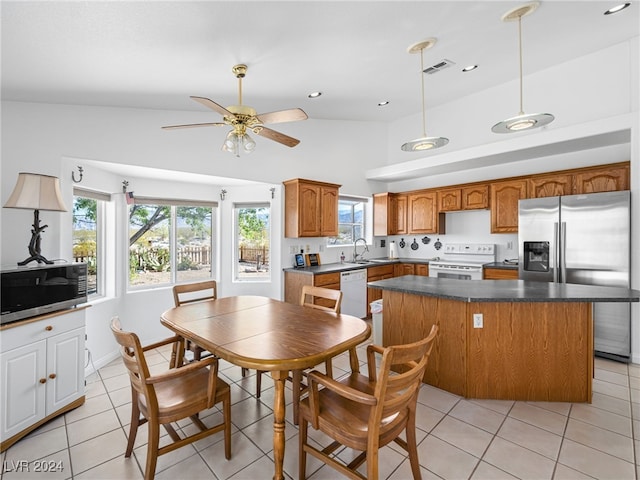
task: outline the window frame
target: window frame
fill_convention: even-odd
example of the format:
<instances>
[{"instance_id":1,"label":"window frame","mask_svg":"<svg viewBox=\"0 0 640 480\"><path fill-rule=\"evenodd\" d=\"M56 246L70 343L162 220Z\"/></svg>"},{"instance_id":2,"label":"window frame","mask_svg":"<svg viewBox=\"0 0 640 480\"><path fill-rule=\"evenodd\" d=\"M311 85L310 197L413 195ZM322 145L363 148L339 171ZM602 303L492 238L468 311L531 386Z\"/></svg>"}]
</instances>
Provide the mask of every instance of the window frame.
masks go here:
<instances>
[{"instance_id":1,"label":"window frame","mask_svg":"<svg viewBox=\"0 0 640 480\"><path fill-rule=\"evenodd\" d=\"M211 208L211 232L210 253L210 273L208 277L197 278L198 282L216 278L216 272L217 258L215 246L217 231L218 202L203 200L190 200L135 196L132 204L159 206L166 206L170 209L168 230L170 274L167 282L153 284L131 285L131 275L127 274L127 292L133 292L170 286L197 280L179 280L178 269L177 241L178 217L178 207ZM127 246L126 263L126 271L130 272L131 265L130 260L130 248L129 244L131 223L130 218L130 205L127 205L126 224L125 232L126 236L125 242Z\"/></svg>"},{"instance_id":2,"label":"window frame","mask_svg":"<svg viewBox=\"0 0 640 480\"><path fill-rule=\"evenodd\" d=\"M233 218L233 247L234 251L233 255L232 282L242 284L255 283L271 283L273 279L273 266L271 260L272 255L273 233L272 206L270 202L234 202L232 206ZM269 211L269 219L267 231L268 241L270 251L269 254L269 268L268 275L257 277L252 277L240 278L238 269L239 265L239 253L240 249L239 240L239 210L249 208L267 208Z\"/></svg>"}]
</instances>

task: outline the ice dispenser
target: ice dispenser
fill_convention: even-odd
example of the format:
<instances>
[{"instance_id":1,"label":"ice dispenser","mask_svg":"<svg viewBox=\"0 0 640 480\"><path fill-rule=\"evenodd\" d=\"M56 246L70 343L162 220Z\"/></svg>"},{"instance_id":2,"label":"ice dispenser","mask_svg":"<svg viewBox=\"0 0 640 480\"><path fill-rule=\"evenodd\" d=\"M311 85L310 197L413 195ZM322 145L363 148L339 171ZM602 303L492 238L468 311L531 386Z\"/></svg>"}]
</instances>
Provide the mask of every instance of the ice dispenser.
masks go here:
<instances>
[{"instance_id":1,"label":"ice dispenser","mask_svg":"<svg viewBox=\"0 0 640 480\"><path fill-rule=\"evenodd\" d=\"M523 267L524 271L543 272L549 272L549 249L550 245L548 241L526 242L525 240L524 245L524 263Z\"/></svg>"}]
</instances>

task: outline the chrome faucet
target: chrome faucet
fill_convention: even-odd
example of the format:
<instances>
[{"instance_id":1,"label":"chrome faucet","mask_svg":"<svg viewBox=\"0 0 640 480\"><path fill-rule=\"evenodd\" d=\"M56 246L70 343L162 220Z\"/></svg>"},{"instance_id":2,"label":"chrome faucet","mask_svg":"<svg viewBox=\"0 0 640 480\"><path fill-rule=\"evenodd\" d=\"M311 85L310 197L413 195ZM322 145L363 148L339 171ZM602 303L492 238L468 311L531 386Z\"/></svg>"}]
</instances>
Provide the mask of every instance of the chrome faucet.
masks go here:
<instances>
[{"instance_id":1,"label":"chrome faucet","mask_svg":"<svg viewBox=\"0 0 640 480\"><path fill-rule=\"evenodd\" d=\"M365 238L359 238L354 241L354 246L353 259L354 263L358 261L359 256L361 260L364 260L364 256L363 258L365 252L369 252L367 244ZM363 254L358 254L357 251L357 243L360 241L364 242L364 249L362 253Z\"/></svg>"}]
</instances>

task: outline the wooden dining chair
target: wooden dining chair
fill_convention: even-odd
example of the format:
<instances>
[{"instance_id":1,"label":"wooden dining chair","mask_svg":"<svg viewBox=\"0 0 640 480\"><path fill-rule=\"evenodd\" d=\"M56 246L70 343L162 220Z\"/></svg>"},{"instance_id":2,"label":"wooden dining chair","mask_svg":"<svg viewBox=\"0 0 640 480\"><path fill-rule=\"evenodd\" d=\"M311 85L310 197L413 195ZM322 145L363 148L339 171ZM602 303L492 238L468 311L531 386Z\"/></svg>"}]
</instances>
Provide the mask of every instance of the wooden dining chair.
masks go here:
<instances>
[{"instance_id":1,"label":"wooden dining chair","mask_svg":"<svg viewBox=\"0 0 640 480\"><path fill-rule=\"evenodd\" d=\"M213 279L204 281L187 284L174 285L173 289L174 303L176 307L187 304L205 301L212 301L217 299L217 282ZM193 359L198 360L203 357L209 356L212 354L201 347L186 339L185 344L185 349L193 352ZM248 373L248 369L242 367L242 376L245 377Z\"/></svg>"},{"instance_id":2,"label":"wooden dining chair","mask_svg":"<svg viewBox=\"0 0 640 480\"><path fill-rule=\"evenodd\" d=\"M133 450L138 428L143 424L148 423L148 437L145 473L145 479L149 480L154 478L158 456L165 454L217 432L224 431L224 447L226 460L231 458L231 406L229 385L218 377L218 359L213 356L184 365L177 366L171 362L168 369L161 373L151 375L145 356L145 352L167 345L173 345L172 359L182 359L184 344L182 337L176 336L142 347L136 333L123 331L118 317L111 319L111 328L116 340L121 347L121 356L129 374L132 396L131 421L125 457L130 457ZM199 413L212 407L222 402L223 419L221 423L207 427L199 417ZM170 423L190 418L199 431L188 436L181 437ZM160 447L160 425L164 426L173 442Z\"/></svg>"},{"instance_id":3,"label":"wooden dining chair","mask_svg":"<svg viewBox=\"0 0 640 480\"><path fill-rule=\"evenodd\" d=\"M416 407L419 390L431 350L439 328L435 324L426 338L411 344L384 347L373 345L367 346L368 377L354 373L338 381L317 371L308 373L309 396L301 400L299 407L299 479L306 479L306 458L309 453L349 478L378 480L378 469L379 448L393 441L408 452L414 480L421 478L416 439ZM308 442L308 424L334 440L325 448L317 448ZM332 457L331 453L343 445L361 453L347 465ZM366 461L366 477L356 471ZM381 356L380 367L376 368L376 354ZM399 438L403 431L406 435L405 439Z\"/></svg>"}]
</instances>

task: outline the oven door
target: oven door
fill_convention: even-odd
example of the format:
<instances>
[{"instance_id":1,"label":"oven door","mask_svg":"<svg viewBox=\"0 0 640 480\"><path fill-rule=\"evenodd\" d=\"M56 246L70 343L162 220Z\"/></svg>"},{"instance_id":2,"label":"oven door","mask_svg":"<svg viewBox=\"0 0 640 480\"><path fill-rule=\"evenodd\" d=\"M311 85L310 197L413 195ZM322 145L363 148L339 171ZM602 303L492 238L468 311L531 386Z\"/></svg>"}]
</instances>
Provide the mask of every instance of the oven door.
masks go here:
<instances>
[{"instance_id":1,"label":"oven door","mask_svg":"<svg viewBox=\"0 0 640 480\"><path fill-rule=\"evenodd\" d=\"M457 265L434 264L430 264L429 269L429 276L436 278L446 278L462 280L475 280L482 279L482 267Z\"/></svg>"}]
</instances>

